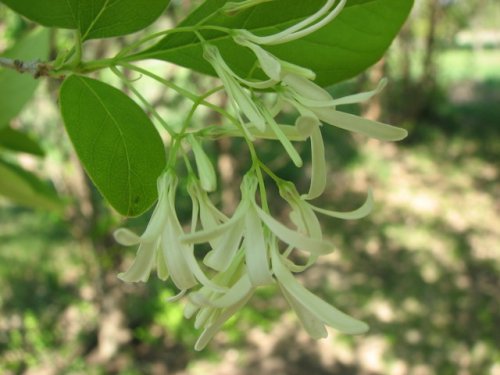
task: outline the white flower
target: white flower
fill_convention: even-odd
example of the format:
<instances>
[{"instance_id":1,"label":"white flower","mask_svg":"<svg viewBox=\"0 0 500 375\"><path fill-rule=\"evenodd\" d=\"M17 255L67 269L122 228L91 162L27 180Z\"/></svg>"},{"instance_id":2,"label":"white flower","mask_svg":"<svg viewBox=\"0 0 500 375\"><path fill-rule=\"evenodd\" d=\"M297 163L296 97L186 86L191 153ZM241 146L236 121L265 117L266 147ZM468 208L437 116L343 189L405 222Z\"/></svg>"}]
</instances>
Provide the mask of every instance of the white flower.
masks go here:
<instances>
[{"instance_id":1,"label":"white flower","mask_svg":"<svg viewBox=\"0 0 500 375\"><path fill-rule=\"evenodd\" d=\"M333 7L337 0L328 0L317 12L294 25L282 31L272 35L264 36L257 36L246 30L238 30L246 34L247 39L259 45L274 45L288 42L299 39L312 33L326 25L336 17L344 7L346 0L342 0L334 7Z\"/></svg>"},{"instance_id":2,"label":"white flower","mask_svg":"<svg viewBox=\"0 0 500 375\"><path fill-rule=\"evenodd\" d=\"M224 61L217 47L208 44L204 44L204 56L206 60L210 62L219 77L222 81L230 99L234 106L246 116L252 125L256 127L259 131L265 132L267 127L274 133L283 146L293 162L298 167L302 166L302 161L300 156L274 119L268 109L256 98L252 98L252 96L239 85L241 83L249 87L258 88L268 88L274 86L276 82L271 79L267 81L257 82L245 80L232 71L230 67ZM252 138L251 134L245 126L242 126L248 136Z\"/></svg>"},{"instance_id":3,"label":"white flower","mask_svg":"<svg viewBox=\"0 0 500 375\"><path fill-rule=\"evenodd\" d=\"M189 135L187 139L190 144L192 148L202 188L206 191L209 192L216 190L217 184L217 178L215 170L208 156L203 149L200 143L194 135Z\"/></svg>"},{"instance_id":4,"label":"white flower","mask_svg":"<svg viewBox=\"0 0 500 375\"><path fill-rule=\"evenodd\" d=\"M175 184L175 178L172 174L167 172L162 174L158 179L157 183L158 195L158 201L147 227L143 234L139 237L134 233L127 229L121 228L114 232L114 236L117 242L125 246L139 245L138 251L135 259L133 263L127 271L117 276L124 281L129 282L147 281L154 263L156 260L158 276L164 280L168 278L168 273L163 255L159 250L161 239L161 235L167 219L167 211L165 208L168 204L168 191L172 184Z\"/></svg>"},{"instance_id":5,"label":"white flower","mask_svg":"<svg viewBox=\"0 0 500 375\"><path fill-rule=\"evenodd\" d=\"M299 284L287 267L286 263L275 245L271 253L273 273L284 296L297 315L300 321L308 333L315 339L323 338L327 336L325 325L331 326L341 332L349 334L360 334L368 331L368 325L345 314L313 294Z\"/></svg>"},{"instance_id":6,"label":"white flower","mask_svg":"<svg viewBox=\"0 0 500 375\"><path fill-rule=\"evenodd\" d=\"M288 101L300 111L309 110L321 121L343 129L360 133L382 140L391 141L401 140L407 136L406 130L336 110L335 105L357 102L368 99L376 93L382 88L384 83L372 92L359 94L344 98L336 102L327 91L304 77L292 74L287 74L282 80L285 86L285 91L281 93L284 99Z\"/></svg>"},{"instance_id":7,"label":"white flower","mask_svg":"<svg viewBox=\"0 0 500 375\"><path fill-rule=\"evenodd\" d=\"M209 242L216 245L203 261L215 270L224 271L228 268L240 246L244 249L248 275L253 286L272 284L272 279L269 268L269 259L265 236L259 216L254 204L257 185L257 179L249 172L244 178L242 185L242 199L231 219L217 226L182 236L182 242L189 244Z\"/></svg>"},{"instance_id":8,"label":"white flower","mask_svg":"<svg viewBox=\"0 0 500 375\"><path fill-rule=\"evenodd\" d=\"M197 285L198 281L204 285L215 290L223 291L226 289L209 280L201 269L194 255L194 249L192 245L188 245L180 242L180 237L185 234L175 212L175 196L177 184L177 177L169 170L160 176L158 180L158 189L159 199L149 223L143 235L139 237L127 229L120 229L115 232L115 237L118 242L127 246L139 244L139 248L135 260L127 271L117 276L124 281L129 282L147 281L154 262L157 261L157 271L160 278L164 280L170 277L176 286L181 290L187 290Z\"/></svg>"},{"instance_id":9,"label":"white flower","mask_svg":"<svg viewBox=\"0 0 500 375\"><path fill-rule=\"evenodd\" d=\"M221 10L225 11L227 13L231 14L245 10L249 8L254 7L260 4L267 2L273 1L275 0L244 0L240 2L229 2L225 3Z\"/></svg>"},{"instance_id":10,"label":"white flower","mask_svg":"<svg viewBox=\"0 0 500 375\"><path fill-rule=\"evenodd\" d=\"M217 47L209 44L203 44L204 53L203 56L212 66L218 76L222 81L228 95L235 107L245 115L251 123L255 125L259 130L264 130L266 126L266 121L261 111L252 99L249 93L242 88L237 78L238 77L225 62L220 53Z\"/></svg>"},{"instance_id":11,"label":"white flower","mask_svg":"<svg viewBox=\"0 0 500 375\"><path fill-rule=\"evenodd\" d=\"M259 65L263 71L271 80L271 82L275 84L281 81L283 76L288 73L296 74L304 77L308 79L315 79L316 76L314 72L309 69L284 61L278 58L257 44L248 39L249 33L245 30L236 30L233 38L236 43L251 49L257 58Z\"/></svg>"},{"instance_id":12,"label":"white flower","mask_svg":"<svg viewBox=\"0 0 500 375\"><path fill-rule=\"evenodd\" d=\"M244 251L241 249L233 259L228 269L223 272L218 273L212 280L216 283L227 287L227 292L221 293L205 287L188 295L188 303L185 308L184 315L187 319L196 314L195 323L195 328L203 328L203 332L200 335L195 345L195 350L202 350L228 319L243 307L253 294L254 290L243 263Z\"/></svg>"}]
</instances>

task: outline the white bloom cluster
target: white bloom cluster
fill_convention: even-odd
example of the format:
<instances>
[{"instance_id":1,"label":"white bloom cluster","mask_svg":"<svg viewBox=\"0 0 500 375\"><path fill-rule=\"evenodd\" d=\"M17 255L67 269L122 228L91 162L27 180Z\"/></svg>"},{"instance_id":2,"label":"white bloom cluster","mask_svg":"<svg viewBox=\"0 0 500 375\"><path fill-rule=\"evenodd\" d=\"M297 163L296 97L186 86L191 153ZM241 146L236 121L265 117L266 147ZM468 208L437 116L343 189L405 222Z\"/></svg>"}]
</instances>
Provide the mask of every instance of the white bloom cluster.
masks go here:
<instances>
[{"instance_id":1,"label":"white bloom cluster","mask_svg":"<svg viewBox=\"0 0 500 375\"><path fill-rule=\"evenodd\" d=\"M371 191L362 207L350 212L331 211L312 205L309 201L320 196L324 192L326 184L326 166L321 128L323 123L383 140L400 140L406 136L405 130L338 111L336 106L368 100L384 87L384 81L373 91L335 99L325 90L314 83L315 73L309 69L281 60L266 50L263 46L289 42L312 33L332 20L343 8L345 1L328 0L316 13L283 31L267 36L257 36L246 30L233 30L232 36L235 43L251 50L266 79L258 81L241 78L230 68L215 45L203 41L204 57L211 65L223 84L240 125L227 133L241 133L250 143L257 138L278 139L296 166L302 166L302 159L290 141L310 139L312 152L312 171L309 192L300 196L293 183L282 180L273 175L281 196L291 208L290 219L296 228L292 229L273 218L269 212L259 164L254 164L244 177L241 187L241 201L231 217L224 215L210 200L208 192L216 190L216 176L213 166L196 136L192 134L186 137L194 154L198 175L189 174L188 191L192 201L191 232L185 233L174 210L178 176L170 168L158 178L158 202L147 228L140 237L126 229L120 229L115 232L116 241L124 245L139 245L135 261L127 271L118 276L126 282L147 281L154 264L161 280L171 279L188 301L184 312L187 318L195 316L195 327L203 329L195 348L201 350L228 319L248 302L257 287L276 284L308 333L315 338L327 337L326 325L348 334L364 333L368 328L366 324L348 316L314 295L298 283L293 274L307 269L322 255L330 253L333 249L332 244L324 239L317 213L346 220L362 218L371 211L373 203ZM299 114L293 126L278 125L275 118L284 105L292 105ZM277 104L272 108L267 107L253 91L262 89L275 93ZM226 12L238 11L269 0L249 0L227 4ZM208 244L210 250L201 263L194 254L196 244ZM303 265L294 264L290 256L295 250L305 253L309 260Z\"/></svg>"}]
</instances>

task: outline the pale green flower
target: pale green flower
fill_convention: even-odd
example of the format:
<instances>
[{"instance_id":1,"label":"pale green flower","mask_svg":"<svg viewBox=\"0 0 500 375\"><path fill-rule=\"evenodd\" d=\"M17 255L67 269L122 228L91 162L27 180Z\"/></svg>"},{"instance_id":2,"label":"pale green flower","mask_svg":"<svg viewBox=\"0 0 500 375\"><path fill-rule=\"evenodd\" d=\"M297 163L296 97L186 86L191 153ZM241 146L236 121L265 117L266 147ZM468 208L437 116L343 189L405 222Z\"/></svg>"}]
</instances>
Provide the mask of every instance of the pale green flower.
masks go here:
<instances>
[{"instance_id":1,"label":"pale green flower","mask_svg":"<svg viewBox=\"0 0 500 375\"><path fill-rule=\"evenodd\" d=\"M285 261L278 250L276 245L271 252L272 262L272 269L283 295L297 315L300 321L310 336L316 339L327 337L326 325L346 334L360 334L368 331L368 326L364 323L349 316L332 306L313 294L301 285L297 281L293 275L289 270Z\"/></svg>"},{"instance_id":2,"label":"pale green flower","mask_svg":"<svg viewBox=\"0 0 500 375\"><path fill-rule=\"evenodd\" d=\"M256 126L259 130L264 130L266 126L266 121L260 110L254 102L250 94L241 87L240 82L236 79L237 75L231 70L222 57L217 47L209 44L203 44L204 53L203 56L212 66L220 79L221 79L230 99L236 108L244 114L252 124Z\"/></svg>"},{"instance_id":3,"label":"pale green flower","mask_svg":"<svg viewBox=\"0 0 500 375\"><path fill-rule=\"evenodd\" d=\"M233 38L236 43L251 49L257 58L260 67L263 71L271 80L274 84L280 82L282 78L285 74L294 74L302 76L308 79L315 79L316 75L314 72L309 69L281 60L257 44L248 39L247 40L248 32L245 30L237 30Z\"/></svg>"},{"instance_id":4,"label":"pale green flower","mask_svg":"<svg viewBox=\"0 0 500 375\"><path fill-rule=\"evenodd\" d=\"M263 3L269 2L275 0L244 0L240 2L229 2L225 3L221 10L225 11L227 13L231 14L245 10L249 8L251 8Z\"/></svg>"},{"instance_id":5,"label":"pale green flower","mask_svg":"<svg viewBox=\"0 0 500 375\"><path fill-rule=\"evenodd\" d=\"M215 170L212 163L207 155L203 149L200 143L194 135L189 135L187 139L190 144L192 148L195 159L196 165L202 188L206 191L209 192L215 191L217 186L217 178Z\"/></svg>"},{"instance_id":6,"label":"pale green flower","mask_svg":"<svg viewBox=\"0 0 500 375\"><path fill-rule=\"evenodd\" d=\"M275 34L266 36L258 36L253 34L246 30L238 30L246 34L245 37L256 44L263 45L274 45L288 42L302 38L314 32L330 23L341 11L345 5L346 0L342 0L334 7L336 0L328 0L317 12L288 28Z\"/></svg>"},{"instance_id":7,"label":"pale green flower","mask_svg":"<svg viewBox=\"0 0 500 375\"><path fill-rule=\"evenodd\" d=\"M220 292L204 287L195 292L188 294L188 302L184 311L184 316L189 319L196 314L194 327L203 329L195 345L195 350L202 350L228 319L243 307L253 294L254 288L245 270L243 261L244 257L244 251L240 250L226 270L214 276L213 281L228 288L226 292Z\"/></svg>"},{"instance_id":8,"label":"pale green flower","mask_svg":"<svg viewBox=\"0 0 500 375\"><path fill-rule=\"evenodd\" d=\"M257 185L257 180L251 172L244 177L242 185L242 198L233 216L227 221L217 226L206 228L200 231L187 234L182 237L183 242L189 244L209 242L216 245L203 262L216 270L223 271L229 267L237 251L240 247L244 249L249 278L254 286L269 284L272 280L269 268L269 258L263 228L256 209L255 196Z\"/></svg>"},{"instance_id":9,"label":"pale green flower","mask_svg":"<svg viewBox=\"0 0 500 375\"><path fill-rule=\"evenodd\" d=\"M313 82L301 76L289 74L282 78L285 90L281 93L282 97L293 105L300 111L308 110L313 113L321 121L343 129L364 134L377 139L389 141L395 141L403 139L408 135L406 130L336 110L335 105L357 102L368 99L380 90L384 83L372 92L359 94L341 99L337 102L332 98L328 92Z\"/></svg>"},{"instance_id":10,"label":"pale green flower","mask_svg":"<svg viewBox=\"0 0 500 375\"><path fill-rule=\"evenodd\" d=\"M216 290L222 290L226 289L215 284L208 279L200 267L194 255L194 247L180 242L180 238L185 234L175 212L175 196L177 184L177 178L170 170L160 176L158 180L158 189L159 199L149 223L143 235L139 237L127 229L120 229L115 232L115 237L118 242L127 246L139 244L139 248L135 260L127 271L117 276L124 281L129 282L147 281L155 260L157 264L157 271L160 278L164 280L170 277L176 286L181 290L189 289L200 283Z\"/></svg>"}]
</instances>

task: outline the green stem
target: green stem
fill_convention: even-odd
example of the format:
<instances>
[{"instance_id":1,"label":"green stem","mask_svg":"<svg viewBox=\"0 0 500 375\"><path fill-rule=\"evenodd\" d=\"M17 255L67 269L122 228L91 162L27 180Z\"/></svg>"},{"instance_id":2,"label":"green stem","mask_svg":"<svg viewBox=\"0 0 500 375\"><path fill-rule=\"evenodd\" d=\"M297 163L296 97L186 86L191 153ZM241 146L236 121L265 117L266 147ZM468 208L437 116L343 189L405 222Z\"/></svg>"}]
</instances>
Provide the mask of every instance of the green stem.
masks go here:
<instances>
[{"instance_id":1,"label":"green stem","mask_svg":"<svg viewBox=\"0 0 500 375\"><path fill-rule=\"evenodd\" d=\"M123 83L127 86L142 103L147 109L161 124L164 127L171 137L175 136L175 132L166 122L149 102L131 83L126 76L115 67L111 67L112 72L120 78Z\"/></svg>"}]
</instances>

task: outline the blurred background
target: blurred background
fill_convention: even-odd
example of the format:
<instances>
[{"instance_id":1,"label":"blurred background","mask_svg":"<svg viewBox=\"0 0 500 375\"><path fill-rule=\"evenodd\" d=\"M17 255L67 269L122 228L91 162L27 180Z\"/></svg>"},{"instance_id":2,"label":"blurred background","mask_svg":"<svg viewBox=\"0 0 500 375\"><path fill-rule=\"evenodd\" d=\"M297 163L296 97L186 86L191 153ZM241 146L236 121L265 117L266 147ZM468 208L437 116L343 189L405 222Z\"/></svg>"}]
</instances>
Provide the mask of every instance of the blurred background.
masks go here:
<instances>
[{"instance_id":1,"label":"blurred background","mask_svg":"<svg viewBox=\"0 0 500 375\"><path fill-rule=\"evenodd\" d=\"M192 350L198 332L182 316L182 303L166 304L165 299L175 293L171 284L152 279L145 285L126 285L115 278L132 260L136 249L116 247L110 233L124 222L103 202L84 174L72 150L57 111L57 82L42 81L35 98L10 125L39 140L46 156L41 158L0 149L2 154L50 181L67 203L67 209L60 213L25 207L0 198L0 374L144 374L293 375L360 374L365 375L500 374L500 173L500 7L496 0L417 0L413 13L383 60L360 76L330 89L337 96L371 88L384 76L389 78L388 88L368 104L343 109L407 128L410 137L399 143L382 143L326 126L324 130L329 168L329 188L317 204L336 209L353 209L363 201L369 186L374 192L377 207L367 219L351 222L322 218L325 232L337 246L337 250L299 277L305 285L326 300L372 326L368 334L355 337L341 335L332 330L327 340L311 341L277 291L272 287L262 289L201 354ZM223 192L214 198L230 213L238 196L238 178L248 165L239 141L217 140L211 150L220 171ZM258 148L280 176L293 180L305 190L309 181L303 172L293 167L276 144L264 142ZM0 53L34 26L0 5ZM180 121L185 108L178 98L139 81L159 110L172 121ZM211 88L215 81L163 63L147 63L187 88ZM88 52L94 56L106 56L132 40L133 36L89 43ZM152 29L175 24L194 4L189 1L173 1L167 14ZM179 194L178 208L181 218L190 216L188 196ZM126 222L139 231L147 221L147 216ZM53 43L64 46L66 35L62 32ZM277 205L273 209L286 220L286 209ZM298 145L305 160L309 154L308 145ZM207 122L207 113L196 120Z\"/></svg>"}]
</instances>

